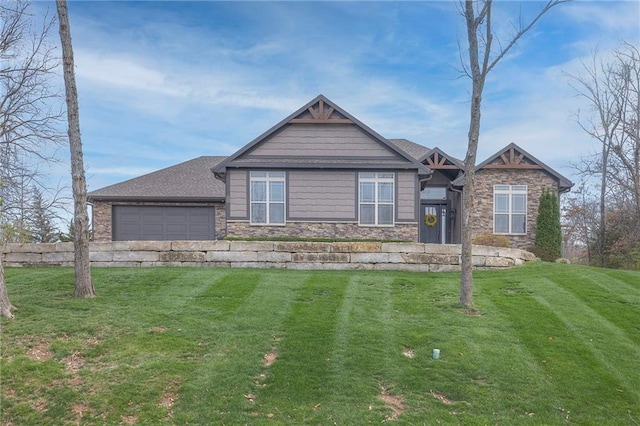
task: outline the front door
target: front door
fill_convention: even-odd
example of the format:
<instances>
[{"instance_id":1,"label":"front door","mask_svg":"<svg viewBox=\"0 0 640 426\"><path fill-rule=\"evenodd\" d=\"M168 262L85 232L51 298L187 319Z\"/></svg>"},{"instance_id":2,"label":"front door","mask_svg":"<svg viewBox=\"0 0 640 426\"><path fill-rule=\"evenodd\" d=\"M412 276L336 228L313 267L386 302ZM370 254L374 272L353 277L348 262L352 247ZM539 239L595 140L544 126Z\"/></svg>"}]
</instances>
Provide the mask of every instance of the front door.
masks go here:
<instances>
[{"instance_id":1,"label":"front door","mask_svg":"<svg viewBox=\"0 0 640 426\"><path fill-rule=\"evenodd\" d=\"M448 242L447 234L448 230L447 223L447 204L437 204L421 204L420 231L420 241L424 243L430 243L443 244Z\"/></svg>"}]
</instances>

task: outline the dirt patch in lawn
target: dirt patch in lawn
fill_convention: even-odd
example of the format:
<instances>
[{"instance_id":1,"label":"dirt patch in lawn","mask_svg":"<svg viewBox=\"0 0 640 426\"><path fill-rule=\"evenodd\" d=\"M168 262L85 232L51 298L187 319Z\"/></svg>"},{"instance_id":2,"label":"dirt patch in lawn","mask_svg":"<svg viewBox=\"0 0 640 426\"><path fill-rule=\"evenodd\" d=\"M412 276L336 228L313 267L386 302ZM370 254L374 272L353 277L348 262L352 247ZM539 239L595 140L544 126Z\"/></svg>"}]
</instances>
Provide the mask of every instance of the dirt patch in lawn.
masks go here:
<instances>
[{"instance_id":1,"label":"dirt patch in lawn","mask_svg":"<svg viewBox=\"0 0 640 426\"><path fill-rule=\"evenodd\" d=\"M403 355L408 358L414 358L415 356L415 351L412 349L406 349L403 351Z\"/></svg>"},{"instance_id":2,"label":"dirt patch in lawn","mask_svg":"<svg viewBox=\"0 0 640 426\"><path fill-rule=\"evenodd\" d=\"M149 332L159 333L163 333L167 331L167 328L165 327L160 326L156 326L148 329Z\"/></svg>"},{"instance_id":3,"label":"dirt patch in lawn","mask_svg":"<svg viewBox=\"0 0 640 426\"><path fill-rule=\"evenodd\" d=\"M45 361L50 360L53 356L53 352L50 351L50 343L47 341L43 341L30 348L27 352L27 356L32 359L39 361Z\"/></svg>"},{"instance_id":4,"label":"dirt patch in lawn","mask_svg":"<svg viewBox=\"0 0 640 426\"><path fill-rule=\"evenodd\" d=\"M138 416L122 416L121 421L122 424L136 424L138 420Z\"/></svg>"},{"instance_id":5,"label":"dirt patch in lawn","mask_svg":"<svg viewBox=\"0 0 640 426\"><path fill-rule=\"evenodd\" d=\"M47 402L44 398L39 398L32 403L31 406L32 409L40 413L43 413L47 411Z\"/></svg>"},{"instance_id":6,"label":"dirt patch in lawn","mask_svg":"<svg viewBox=\"0 0 640 426\"><path fill-rule=\"evenodd\" d=\"M179 396L177 390L179 386L177 382L171 382L167 387L164 392L161 398L160 402L160 406L164 407L167 411L167 417L172 418L174 414L173 411L173 407Z\"/></svg>"},{"instance_id":7,"label":"dirt patch in lawn","mask_svg":"<svg viewBox=\"0 0 640 426\"><path fill-rule=\"evenodd\" d=\"M450 405L454 403L444 395L440 393L430 390L430 394L435 398L447 405Z\"/></svg>"},{"instance_id":8,"label":"dirt patch in lawn","mask_svg":"<svg viewBox=\"0 0 640 426\"><path fill-rule=\"evenodd\" d=\"M76 422L81 422L80 421L86 412L90 411L89 407L85 404L81 402L77 402L79 403L75 403L72 407L72 411L76 418Z\"/></svg>"},{"instance_id":9,"label":"dirt patch in lawn","mask_svg":"<svg viewBox=\"0 0 640 426\"><path fill-rule=\"evenodd\" d=\"M265 367L269 367L276 361L277 357L277 353L274 351L269 351L264 355L263 360L263 364Z\"/></svg>"},{"instance_id":10,"label":"dirt patch in lawn","mask_svg":"<svg viewBox=\"0 0 640 426\"><path fill-rule=\"evenodd\" d=\"M84 357L77 351L75 351L60 361L64 364L67 371L72 374L76 374L84 365L86 361Z\"/></svg>"},{"instance_id":11,"label":"dirt patch in lawn","mask_svg":"<svg viewBox=\"0 0 640 426\"><path fill-rule=\"evenodd\" d=\"M398 419L400 415L404 412L405 408L404 404L404 400L402 396L392 395L389 392L384 386L381 386L381 392L379 398L384 402L386 406L392 410L392 415L385 417L385 421L394 421Z\"/></svg>"}]
</instances>

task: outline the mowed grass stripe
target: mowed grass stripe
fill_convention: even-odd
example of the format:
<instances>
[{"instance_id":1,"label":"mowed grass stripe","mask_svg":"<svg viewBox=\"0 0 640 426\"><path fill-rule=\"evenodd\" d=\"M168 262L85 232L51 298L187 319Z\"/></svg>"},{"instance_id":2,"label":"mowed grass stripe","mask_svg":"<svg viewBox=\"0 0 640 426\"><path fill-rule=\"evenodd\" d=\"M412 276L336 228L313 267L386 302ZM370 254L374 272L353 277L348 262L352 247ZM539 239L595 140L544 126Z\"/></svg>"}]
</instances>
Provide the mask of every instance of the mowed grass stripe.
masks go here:
<instances>
[{"instance_id":1,"label":"mowed grass stripe","mask_svg":"<svg viewBox=\"0 0 640 426\"><path fill-rule=\"evenodd\" d=\"M249 298L256 288L260 279L260 271L252 270L233 269L232 273L228 274L201 292L194 296L193 304L203 310L209 318L214 318L222 320L234 314L245 302L247 298Z\"/></svg>"},{"instance_id":2,"label":"mowed grass stripe","mask_svg":"<svg viewBox=\"0 0 640 426\"><path fill-rule=\"evenodd\" d=\"M616 411L616 416L621 415L620 411L629 409L629 399L625 394L616 395L616 389L620 384L616 377L601 369L602 364L590 351L582 337L576 335L555 313L560 307L558 303L543 304L535 297L534 290L547 278L532 278L522 282L522 287L510 282L503 290L508 297L494 297L495 304L510 322L514 332L527 348L540 362L548 378L556 389L550 394L555 395L556 411L558 415L570 412L572 421L581 422L592 422L609 418L612 410ZM609 395L608 402L614 401L614 405L601 406L597 404L604 392Z\"/></svg>"},{"instance_id":3,"label":"mowed grass stripe","mask_svg":"<svg viewBox=\"0 0 640 426\"><path fill-rule=\"evenodd\" d=\"M334 333L333 348L329 362L331 386L334 390L324 405L329 406L339 402L350 408L346 412L347 416L337 417L330 417L332 413L321 406L317 410L325 412L327 421L332 420L340 424L350 424L382 421L389 412L379 398L382 387L389 388L392 384L391 372L394 368L394 360L391 355L394 345L389 322L391 301L390 296L390 289L393 279L376 274L358 274L350 278L342 305L337 315L338 321Z\"/></svg>"},{"instance_id":4,"label":"mowed grass stripe","mask_svg":"<svg viewBox=\"0 0 640 426\"><path fill-rule=\"evenodd\" d=\"M553 385L545 373L542 361L534 355L511 326L508 316L503 313L493 301L480 295L478 303L482 306L482 315L474 318L467 331L468 354L460 354L460 362L467 365L467 377L463 381L465 394L464 399L471 405L465 409L473 416L468 419L484 417L487 423L498 424L513 422L513 418L523 422L530 422L533 417L538 422L553 423L560 419L556 412L557 402L548 396L553 394ZM489 406L495 406L489 413L485 408Z\"/></svg>"},{"instance_id":5,"label":"mowed grass stripe","mask_svg":"<svg viewBox=\"0 0 640 426\"><path fill-rule=\"evenodd\" d=\"M537 301L555 314L574 335L582 340L584 348L592 353L601 364L618 382L616 386L617 391L623 390L636 403L640 403L640 373L638 361L640 357L640 346L627 338L627 334L591 308L581 299L575 296L550 279L542 279L535 283L535 290L530 287ZM597 369L602 373L602 368Z\"/></svg>"},{"instance_id":6,"label":"mowed grass stripe","mask_svg":"<svg viewBox=\"0 0 640 426\"><path fill-rule=\"evenodd\" d=\"M317 410L317 406L329 400L333 392L330 366L335 333L338 317L349 282L349 275L341 273L316 271L304 281L294 297L286 319L283 324L283 337L278 347L278 360L269 370L269 375L261 394L261 401L281 413L295 414L295 418L313 422L326 421Z\"/></svg>"},{"instance_id":7,"label":"mowed grass stripe","mask_svg":"<svg viewBox=\"0 0 640 426\"><path fill-rule=\"evenodd\" d=\"M106 270L97 271L95 283L98 288L110 292L104 297L116 297L119 306L139 317L140 325L150 327L160 327L187 328L191 325L197 327L193 320L198 318L191 315L198 306L195 302L199 295L208 292L213 287L224 281L229 274L229 270L220 270L196 268L172 269L163 274L163 268L146 268L129 271L124 268L115 273L110 273ZM102 278L102 271L110 276L122 274L135 284L134 286L123 284L115 285L111 282L105 282ZM185 308L189 309L189 314L184 313ZM146 309L139 309L142 304Z\"/></svg>"},{"instance_id":8,"label":"mowed grass stripe","mask_svg":"<svg viewBox=\"0 0 640 426\"><path fill-rule=\"evenodd\" d=\"M576 271L572 271L570 275L561 272L550 276L557 284L562 283L563 287L579 298L591 308L596 311L626 333L626 337L640 346L640 282L637 283L637 288L628 283L609 276L610 270L599 272L588 269L581 270L580 279L575 279Z\"/></svg>"},{"instance_id":9,"label":"mowed grass stripe","mask_svg":"<svg viewBox=\"0 0 640 426\"><path fill-rule=\"evenodd\" d=\"M623 298L628 302L636 306L640 305L640 283L637 278L630 274L620 274L625 271L607 270L600 270L596 268L590 268L570 272L573 274L579 273L582 279L598 286L609 293L617 295Z\"/></svg>"},{"instance_id":10,"label":"mowed grass stripe","mask_svg":"<svg viewBox=\"0 0 640 426\"><path fill-rule=\"evenodd\" d=\"M216 295L210 302L217 299L219 306L228 303L235 307L233 315L213 315L208 318L213 328L217 330L208 344L208 352L200 366L181 390L182 396L176 407L176 422L181 423L210 424L235 424L253 421L262 414L259 394L266 376L266 368L263 364L264 354L273 350L277 353L283 331L282 326L298 288L302 285L301 274L269 271L254 271L251 275L241 270L234 270L225 281L226 290L220 289L207 293ZM237 305L238 298L230 296L240 287L244 293L248 288L253 288L250 294L245 294L242 305ZM254 279L253 283L246 282Z\"/></svg>"}]
</instances>

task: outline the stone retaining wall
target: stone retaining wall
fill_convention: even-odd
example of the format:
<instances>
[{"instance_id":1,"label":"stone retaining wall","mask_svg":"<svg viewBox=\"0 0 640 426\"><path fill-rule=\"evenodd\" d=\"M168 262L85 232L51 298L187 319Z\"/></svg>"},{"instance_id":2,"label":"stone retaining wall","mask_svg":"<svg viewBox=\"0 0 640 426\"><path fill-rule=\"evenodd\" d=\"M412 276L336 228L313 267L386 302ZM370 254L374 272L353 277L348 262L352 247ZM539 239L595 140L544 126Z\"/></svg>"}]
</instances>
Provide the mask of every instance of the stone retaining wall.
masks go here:
<instances>
[{"instance_id":1,"label":"stone retaining wall","mask_svg":"<svg viewBox=\"0 0 640 426\"><path fill-rule=\"evenodd\" d=\"M349 242L330 243L308 242L257 242L224 241L152 241L90 242L90 259L93 267L153 267L158 266L223 267L348 270L354 269L424 271L460 271L460 245L405 243ZM53 244L8 244L2 254L4 265L8 267L43 266L73 266L73 243L57 243ZM511 249L482 246L473 246L473 262L476 268L503 268L522 264L536 259L532 253L518 249Z\"/></svg>"}]
</instances>

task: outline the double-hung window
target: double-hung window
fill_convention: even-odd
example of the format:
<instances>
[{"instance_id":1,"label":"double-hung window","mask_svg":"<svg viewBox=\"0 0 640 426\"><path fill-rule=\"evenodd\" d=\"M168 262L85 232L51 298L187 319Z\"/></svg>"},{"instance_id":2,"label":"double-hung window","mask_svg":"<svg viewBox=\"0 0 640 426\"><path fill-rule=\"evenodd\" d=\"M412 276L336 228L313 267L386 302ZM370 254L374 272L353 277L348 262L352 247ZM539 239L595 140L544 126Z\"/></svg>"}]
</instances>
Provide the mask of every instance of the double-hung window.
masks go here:
<instances>
[{"instance_id":1,"label":"double-hung window","mask_svg":"<svg viewBox=\"0 0 640 426\"><path fill-rule=\"evenodd\" d=\"M394 223L394 203L395 173L388 173L363 172L359 174L359 225L371 225L392 226Z\"/></svg>"},{"instance_id":2,"label":"double-hung window","mask_svg":"<svg viewBox=\"0 0 640 426\"><path fill-rule=\"evenodd\" d=\"M527 185L494 185L494 234L526 234L527 210Z\"/></svg>"},{"instance_id":3,"label":"double-hung window","mask_svg":"<svg viewBox=\"0 0 640 426\"><path fill-rule=\"evenodd\" d=\"M252 171L250 174L250 218L251 224L285 224L285 172Z\"/></svg>"}]
</instances>

